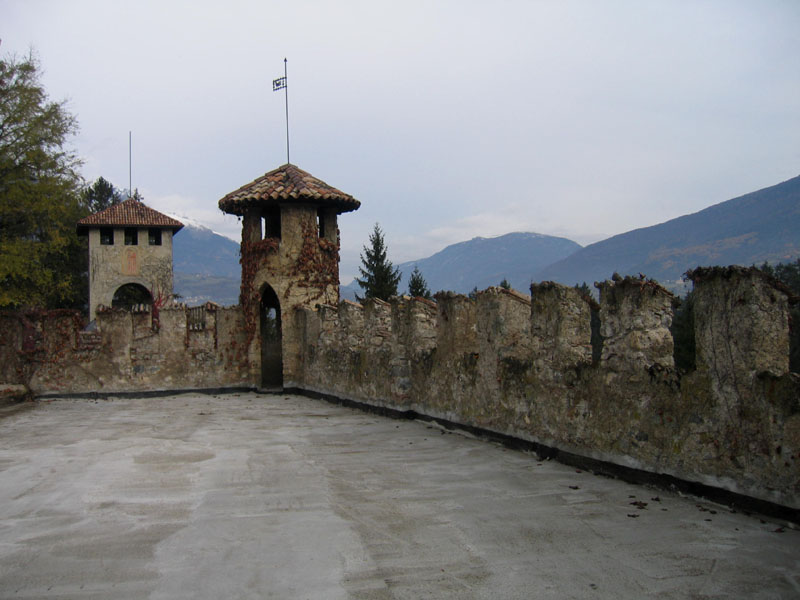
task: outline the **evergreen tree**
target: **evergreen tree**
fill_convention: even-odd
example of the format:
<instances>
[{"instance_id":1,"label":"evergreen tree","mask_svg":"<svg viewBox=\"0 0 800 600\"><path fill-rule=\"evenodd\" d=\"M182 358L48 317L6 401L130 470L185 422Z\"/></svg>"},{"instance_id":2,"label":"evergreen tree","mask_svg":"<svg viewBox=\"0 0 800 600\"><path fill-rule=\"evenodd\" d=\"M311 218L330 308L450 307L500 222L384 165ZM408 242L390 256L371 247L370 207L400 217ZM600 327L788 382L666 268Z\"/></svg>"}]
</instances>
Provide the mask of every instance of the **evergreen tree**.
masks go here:
<instances>
[{"instance_id":1,"label":"evergreen tree","mask_svg":"<svg viewBox=\"0 0 800 600\"><path fill-rule=\"evenodd\" d=\"M509 290L511 289L511 285L506 278L503 278L503 279L498 286L504 289Z\"/></svg>"},{"instance_id":2,"label":"evergreen tree","mask_svg":"<svg viewBox=\"0 0 800 600\"><path fill-rule=\"evenodd\" d=\"M364 292L364 298L356 296L360 302L366 298L375 298L386 300L397 295L397 287L401 277L399 269L395 268L387 258L387 253L382 230L377 222L369 239L369 247L365 245L360 256L363 266L358 268L363 279L356 278L357 282Z\"/></svg>"},{"instance_id":3,"label":"evergreen tree","mask_svg":"<svg viewBox=\"0 0 800 600\"><path fill-rule=\"evenodd\" d=\"M93 214L106 209L115 204L117 204L123 200L122 193L112 184L101 176L93 183L82 190L81 195L81 199L88 214Z\"/></svg>"},{"instance_id":4,"label":"evergreen tree","mask_svg":"<svg viewBox=\"0 0 800 600\"><path fill-rule=\"evenodd\" d=\"M13 56L0 59L0 308L17 308L27 306L54 307L76 307L83 304L87 291L85 276L87 259L84 240L79 239L74 224L86 213L81 204L79 190L78 159L66 146L67 139L77 131L76 119L66 110L64 102L51 102L40 82L39 66L34 56L30 54L21 60Z\"/></svg>"},{"instance_id":5,"label":"evergreen tree","mask_svg":"<svg viewBox=\"0 0 800 600\"><path fill-rule=\"evenodd\" d=\"M676 367L683 372L689 372L696 369L696 345L694 327L694 290L691 290L675 309L671 329L674 345L673 355Z\"/></svg>"},{"instance_id":6,"label":"evergreen tree","mask_svg":"<svg viewBox=\"0 0 800 600\"><path fill-rule=\"evenodd\" d=\"M427 299L431 299L431 294L426 281L416 265L415 266L409 280L408 292L411 297L421 297Z\"/></svg>"},{"instance_id":7,"label":"evergreen tree","mask_svg":"<svg viewBox=\"0 0 800 600\"><path fill-rule=\"evenodd\" d=\"M585 281L580 284L575 284L574 287L583 297L593 298L592 290Z\"/></svg>"}]
</instances>

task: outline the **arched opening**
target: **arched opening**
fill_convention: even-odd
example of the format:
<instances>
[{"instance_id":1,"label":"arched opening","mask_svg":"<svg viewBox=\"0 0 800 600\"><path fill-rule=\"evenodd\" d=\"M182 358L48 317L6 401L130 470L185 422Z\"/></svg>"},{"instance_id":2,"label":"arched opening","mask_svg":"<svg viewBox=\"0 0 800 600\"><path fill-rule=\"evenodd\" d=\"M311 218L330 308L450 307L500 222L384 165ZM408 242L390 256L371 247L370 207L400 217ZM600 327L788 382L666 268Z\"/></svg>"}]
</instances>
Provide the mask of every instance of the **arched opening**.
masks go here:
<instances>
[{"instance_id":1,"label":"arched opening","mask_svg":"<svg viewBox=\"0 0 800 600\"><path fill-rule=\"evenodd\" d=\"M262 362L261 375L262 387L269 388L282 387L283 383L282 370L281 315L279 301L275 291L267 284L262 292L260 311L261 354Z\"/></svg>"},{"instance_id":2,"label":"arched opening","mask_svg":"<svg viewBox=\"0 0 800 600\"><path fill-rule=\"evenodd\" d=\"M114 294L112 301L112 308L120 308L128 310L137 305L152 305L153 299L149 291L142 285L133 283L129 283L118 288Z\"/></svg>"}]
</instances>

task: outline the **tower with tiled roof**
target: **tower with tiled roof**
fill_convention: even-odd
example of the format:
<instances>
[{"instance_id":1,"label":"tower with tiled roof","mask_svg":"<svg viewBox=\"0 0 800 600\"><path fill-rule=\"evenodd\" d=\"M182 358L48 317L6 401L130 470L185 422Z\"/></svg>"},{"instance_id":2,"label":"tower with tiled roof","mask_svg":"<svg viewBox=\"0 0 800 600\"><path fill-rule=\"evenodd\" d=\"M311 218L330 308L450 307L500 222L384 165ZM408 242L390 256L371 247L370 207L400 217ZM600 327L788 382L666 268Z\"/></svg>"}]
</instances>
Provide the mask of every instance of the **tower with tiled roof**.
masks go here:
<instances>
[{"instance_id":1,"label":"tower with tiled roof","mask_svg":"<svg viewBox=\"0 0 800 600\"><path fill-rule=\"evenodd\" d=\"M339 297L339 236L337 220L339 214L359 209L360 201L291 164L285 164L222 198L218 203L221 210L241 217L243 221L241 251L242 278L240 299L248 332L248 349L254 379L267 388L292 384L298 369L300 339L293 327L294 310L299 307L313 307L318 304L337 304Z\"/></svg>"},{"instance_id":2,"label":"tower with tiled roof","mask_svg":"<svg viewBox=\"0 0 800 600\"><path fill-rule=\"evenodd\" d=\"M153 302L164 302L173 295L172 237L183 227L182 223L148 207L134 198L129 199L79 220L77 224L78 235L88 235L89 257L89 306L90 320L94 320L99 306L112 306L116 297L126 290L132 290Z\"/></svg>"}]
</instances>

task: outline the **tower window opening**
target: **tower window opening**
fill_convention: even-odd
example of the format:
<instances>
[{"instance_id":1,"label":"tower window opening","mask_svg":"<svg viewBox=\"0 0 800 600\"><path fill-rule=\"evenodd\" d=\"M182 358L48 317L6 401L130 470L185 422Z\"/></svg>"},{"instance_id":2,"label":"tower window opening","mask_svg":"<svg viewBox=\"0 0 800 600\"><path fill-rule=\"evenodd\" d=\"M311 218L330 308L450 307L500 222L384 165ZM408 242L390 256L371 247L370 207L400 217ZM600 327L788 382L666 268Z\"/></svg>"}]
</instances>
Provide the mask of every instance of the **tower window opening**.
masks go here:
<instances>
[{"instance_id":1,"label":"tower window opening","mask_svg":"<svg viewBox=\"0 0 800 600\"><path fill-rule=\"evenodd\" d=\"M114 229L110 227L104 227L100 229L100 241L101 245L114 245Z\"/></svg>"},{"instance_id":2,"label":"tower window opening","mask_svg":"<svg viewBox=\"0 0 800 600\"><path fill-rule=\"evenodd\" d=\"M158 246L162 245L162 233L161 229L157 228L150 228L148 232L149 245L154 245Z\"/></svg>"},{"instance_id":3,"label":"tower window opening","mask_svg":"<svg viewBox=\"0 0 800 600\"><path fill-rule=\"evenodd\" d=\"M280 207L269 207L264 214L264 238L270 238L281 239L281 220Z\"/></svg>"},{"instance_id":4,"label":"tower window opening","mask_svg":"<svg viewBox=\"0 0 800 600\"><path fill-rule=\"evenodd\" d=\"M136 228L129 227L124 229L125 241L125 245L138 245L138 229Z\"/></svg>"},{"instance_id":5,"label":"tower window opening","mask_svg":"<svg viewBox=\"0 0 800 600\"><path fill-rule=\"evenodd\" d=\"M326 233L325 228L325 217L323 209L317 209L317 220L318 238L324 238Z\"/></svg>"}]
</instances>

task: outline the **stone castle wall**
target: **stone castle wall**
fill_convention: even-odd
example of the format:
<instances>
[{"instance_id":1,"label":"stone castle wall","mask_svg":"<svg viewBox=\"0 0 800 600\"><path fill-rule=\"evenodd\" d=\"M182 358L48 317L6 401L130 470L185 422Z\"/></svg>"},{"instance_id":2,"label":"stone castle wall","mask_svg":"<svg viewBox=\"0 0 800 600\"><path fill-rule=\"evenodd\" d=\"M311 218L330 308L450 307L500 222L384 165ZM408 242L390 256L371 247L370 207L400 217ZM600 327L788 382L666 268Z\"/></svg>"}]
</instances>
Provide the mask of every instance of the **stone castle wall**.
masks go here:
<instances>
[{"instance_id":1,"label":"stone castle wall","mask_svg":"<svg viewBox=\"0 0 800 600\"><path fill-rule=\"evenodd\" d=\"M141 285L153 294L153 299L165 301L172 297L173 289L173 262L172 231L166 228L161 230L161 245L152 245L148 244L148 227L137 227L138 243L134 245L124 245L124 228L116 227L114 231L114 245L103 245L100 241L100 228L93 228L88 231L91 269L89 274L90 320L95 318L99 306L111 306L115 292L123 285L132 283Z\"/></svg>"},{"instance_id":2,"label":"stone castle wall","mask_svg":"<svg viewBox=\"0 0 800 600\"><path fill-rule=\"evenodd\" d=\"M244 321L240 307L223 308L208 304L197 308L178 306L160 309L155 316L150 310L130 311L115 309L100 310L96 316L98 331L82 331L84 323L77 312L64 310L33 313L0 313L0 328L5 334L0 339L0 381L27 385L34 394L99 393L251 386L251 366L248 361Z\"/></svg>"},{"instance_id":3,"label":"stone castle wall","mask_svg":"<svg viewBox=\"0 0 800 600\"><path fill-rule=\"evenodd\" d=\"M696 370L682 375L674 369L671 328L673 296L653 282L629 278L601 283L599 305L572 288L549 282L531 286L532 297L493 287L472 298L440 292L434 302L415 298L298 308L285 316L284 353L295 367L285 373L284 386L421 414L528 440L569 453L724 489L800 509L800 375L789 372L789 294L756 270L734 267L693 270L695 289ZM240 307L221 308L211 304L194 308L175 306L154 313L105 309L97 314L98 331L85 332L83 319L74 311L0 314L0 382L27 385L34 394L100 393L258 386L259 363L253 360L245 313Z\"/></svg>"},{"instance_id":4,"label":"stone castle wall","mask_svg":"<svg viewBox=\"0 0 800 600\"><path fill-rule=\"evenodd\" d=\"M478 294L476 300L453 294L438 294L436 304L418 299L399 299L391 303L372 301L363 306L348 303L298 311L296 326L303 331L303 374L296 387L382 407L407 410L524 439L583 456L714 486L796 508L800 507L800 376L788 370L789 295L754 270L733 267L697 270L694 274L697 370L681 376L674 370L671 326L674 297L654 282L629 278L601 283L599 308L574 289L552 283L533 285L531 298L495 287ZM599 311L602 348L593 348L591 321L593 308Z\"/></svg>"}]
</instances>

